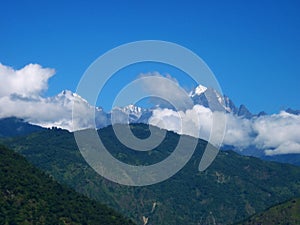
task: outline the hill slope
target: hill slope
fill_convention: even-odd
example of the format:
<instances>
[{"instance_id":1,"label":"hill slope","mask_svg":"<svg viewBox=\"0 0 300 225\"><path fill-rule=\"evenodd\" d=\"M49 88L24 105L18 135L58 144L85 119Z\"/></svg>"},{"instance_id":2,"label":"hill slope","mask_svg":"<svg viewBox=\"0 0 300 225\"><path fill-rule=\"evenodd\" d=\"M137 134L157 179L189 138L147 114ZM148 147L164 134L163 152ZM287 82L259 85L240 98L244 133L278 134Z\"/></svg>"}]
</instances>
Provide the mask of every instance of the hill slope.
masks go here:
<instances>
[{"instance_id":1,"label":"hill slope","mask_svg":"<svg viewBox=\"0 0 300 225\"><path fill-rule=\"evenodd\" d=\"M33 134L26 137L21 137L5 142L11 147L22 154L30 161L50 174L56 179L69 185L78 191L92 198L102 202L121 211L141 225L143 216L149 218L148 225L160 225L167 224L171 225L184 224L190 225L205 224L229 224L244 219L273 205L284 201L300 194L300 168L290 165L262 161L256 158L241 156L233 152L220 152L211 166L204 172L198 172L199 162L207 142L199 140L197 148L192 158L184 168L171 178L161 183L145 187L127 187L110 182L95 173L86 163L79 152L72 133L64 130L53 129ZM150 152L136 152L128 149L120 143L114 135L112 127L107 127L99 131L102 140L107 147L115 157L127 163L136 164L154 163L160 161L169 155L177 144L179 136L173 132L168 132L162 144ZM149 133L148 126L139 124L130 126L137 136L146 137Z\"/></svg>"},{"instance_id":2,"label":"hill slope","mask_svg":"<svg viewBox=\"0 0 300 225\"><path fill-rule=\"evenodd\" d=\"M300 224L300 198L296 198L274 206L263 212L253 216L250 218L242 222L237 224L238 225L248 225L267 224L265 225L272 224L284 225L289 224Z\"/></svg>"},{"instance_id":3,"label":"hill slope","mask_svg":"<svg viewBox=\"0 0 300 225\"><path fill-rule=\"evenodd\" d=\"M45 174L32 166L22 157L12 151L0 146L0 224L85 224L106 225L110 224L129 225L133 223L127 221L117 213L110 209L77 193L69 188L62 186Z\"/></svg>"},{"instance_id":4,"label":"hill slope","mask_svg":"<svg viewBox=\"0 0 300 225\"><path fill-rule=\"evenodd\" d=\"M26 122L22 119L17 118L13 117L8 117L10 118L4 118L0 119L0 137L12 137L24 135L27 135L31 133L43 130L45 130L46 129L35 125L30 124Z\"/></svg>"}]
</instances>

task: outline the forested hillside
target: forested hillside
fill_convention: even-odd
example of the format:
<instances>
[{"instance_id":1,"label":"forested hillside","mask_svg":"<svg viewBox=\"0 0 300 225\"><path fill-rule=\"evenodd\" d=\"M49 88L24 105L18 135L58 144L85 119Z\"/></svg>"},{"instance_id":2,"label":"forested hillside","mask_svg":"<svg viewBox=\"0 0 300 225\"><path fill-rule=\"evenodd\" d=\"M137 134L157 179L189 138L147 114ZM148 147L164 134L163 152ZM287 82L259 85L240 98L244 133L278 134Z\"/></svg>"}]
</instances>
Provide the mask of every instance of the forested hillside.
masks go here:
<instances>
[{"instance_id":1,"label":"forested hillside","mask_svg":"<svg viewBox=\"0 0 300 225\"><path fill-rule=\"evenodd\" d=\"M171 225L184 224L194 225L203 224L210 224L214 221L218 224L230 224L245 219L254 214L261 212L271 206L300 195L300 168L292 165L268 162L252 157L245 157L231 151L220 152L216 159L206 171L198 172L198 166L207 142L200 140L193 156L183 169L166 181L154 185L143 187L129 187L116 184L105 179L96 173L83 159L77 147L73 134L67 131L58 129L53 129L42 132L35 133L26 137L20 137L4 141L8 145L16 151L22 154L31 162L53 176L57 180L72 187L77 191L106 204L123 213L134 220L139 224L143 224L143 217L149 218L147 225L162 225L167 224ZM178 142L179 136L172 132L167 132L165 140L154 150L146 152L138 152L130 150L120 143L114 134L112 126L99 130L99 136L112 155L126 163L138 165L151 164L160 161L169 156ZM148 125L137 124L131 126L133 133L142 138L149 135Z\"/></svg>"},{"instance_id":2,"label":"forested hillside","mask_svg":"<svg viewBox=\"0 0 300 225\"><path fill-rule=\"evenodd\" d=\"M70 224L74 225L78 224L111 225L133 225L134 223L127 220L118 213L109 208L78 193L67 187L60 185L49 176L42 172L38 169L28 163L23 157L0 145L0 224L6 225L7 224L54 224Z\"/></svg>"},{"instance_id":3,"label":"forested hillside","mask_svg":"<svg viewBox=\"0 0 300 225\"><path fill-rule=\"evenodd\" d=\"M261 213L259 213L242 222L237 224L238 225L255 225L259 224L266 225L272 224L283 225L291 224L289 225L296 225L300 224L300 198L294 198L290 200L280 204L274 206Z\"/></svg>"}]
</instances>

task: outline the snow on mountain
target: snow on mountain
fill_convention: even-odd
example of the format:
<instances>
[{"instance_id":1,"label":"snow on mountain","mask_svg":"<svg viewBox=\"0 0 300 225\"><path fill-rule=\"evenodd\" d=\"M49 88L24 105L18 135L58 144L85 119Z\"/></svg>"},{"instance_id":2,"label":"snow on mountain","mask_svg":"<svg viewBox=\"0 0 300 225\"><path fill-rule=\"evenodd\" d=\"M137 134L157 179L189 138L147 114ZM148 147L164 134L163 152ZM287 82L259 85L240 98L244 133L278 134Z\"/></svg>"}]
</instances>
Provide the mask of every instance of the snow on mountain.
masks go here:
<instances>
[{"instance_id":1,"label":"snow on mountain","mask_svg":"<svg viewBox=\"0 0 300 225\"><path fill-rule=\"evenodd\" d=\"M135 117L139 118L145 110L145 109L142 108L134 105L132 104L129 105L119 109L122 110L124 113L132 115L135 115Z\"/></svg>"},{"instance_id":2,"label":"snow on mountain","mask_svg":"<svg viewBox=\"0 0 300 225\"><path fill-rule=\"evenodd\" d=\"M102 128L111 124L120 123L124 124L133 123L143 123L147 124L154 121L160 121L165 124L165 129L171 130L184 124L185 129L183 134L189 134L193 124L198 125L200 123L202 135L207 136L211 129L211 117L213 114L217 115L221 112L225 113L227 123L224 144L250 155L255 155L259 152L259 157L266 154L270 155L294 153L300 153L300 135L295 130L299 129L300 125L300 119L299 110L295 110L289 109L278 114L268 115L262 111L259 115L254 115L242 104L238 109L231 99L222 95L212 88L207 88L199 86L189 94L194 103L194 107L183 112L177 112L172 109L167 109L159 105L155 108L149 109L142 108L132 104L122 107L115 107L110 112L106 112L100 107L93 106L80 96L67 90L63 91L56 96L44 98L40 96L34 98L21 96L16 94L1 98L2 103L6 105L0 113L0 118L15 116L33 124L45 127L58 127L71 131L89 128ZM77 110L73 111L74 104Z\"/></svg>"},{"instance_id":3,"label":"snow on mountain","mask_svg":"<svg viewBox=\"0 0 300 225\"><path fill-rule=\"evenodd\" d=\"M226 111L234 114L237 114L238 110L238 109L230 98L225 95L224 96L224 104Z\"/></svg>"},{"instance_id":4,"label":"snow on mountain","mask_svg":"<svg viewBox=\"0 0 300 225\"><path fill-rule=\"evenodd\" d=\"M130 104L130 105L123 107L117 107L113 108L108 114L108 117L111 118L111 123L115 124L118 123L136 123L142 115L142 114L146 112L147 110L137 106Z\"/></svg>"},{"instance_id":5,"label":"snow on mountain","mask_svg":"<svg viewBox=\"0 0 300 225\"><path fill-rule=\"evenodd\" d=\"M190 94L191 97L193 97L197 95L201 95L203 93L207 90L207 87L200 85L196 87Z\"/></svg>"},{"instance_id":6,"label":"snow on mountain","mask_svg":"<svg viewBox=\"0 0 300 225\"><path fill-rule=\"evenodd\" d=\"M49 108L48 118L47 116L42 119L36 119L39 117L32 118L30 121L35 124L45 127L50 127L54 126L70 130L75 130L89 128L102 128L111 124L120 123L148 123L149 118L153 115L153 109L145 109L132 104L122 107L115 107L110 112L106 112L100 107L96 107L91 105L83 98L77 94L68 90L64 90L56 96L40 99L44 104L46 109ZM240 117L251 118L252 115L243 104L240 108L237 108L231 100L227 96L223 96L219 93L216 90L199 85L189 94L193 101L194 105L200 105L210 109L212 111L221 111L234 114ZM75 104L77 109L75 115L73 112L73 122L72 117L73 104Z\"/></svg>"},{"instance_id":7,"label":"snow on mountain","mask_svg":"<svg viewBox=\"0 0 300 225\"><path fill-rule=\"evenodd\" d=\"M29 121L34 124L39 125L43 127L57 127L67 129L71 131L89 128L95 128L99 129L109 125L113 123L136 123L148 110L131 104L127 106L123 107L116 107L109 112L105 112L101 107L96 107L91 105L83 98L77 94L72 92L68 90L65 90L55 96L41 99L45 104L46 108L49 107L48 114L49 118L38 119L40 117L29 118ZM73 112L73 106L77 109Z\"/></svg>"},{"instance_id":8,"label":"snow on mountain","mask_svg":"<svg viewBox=\"0 0 300 225\"><path fill-rule=\"evenodd\" d=\"M210 109L213 111L222 111L230 113L232 113L241 117L245 117L248 118L252 117L252 115L247 108L243 105L238 109L229 97L225 96L226 95L222 96L219 92L212 88L208 88L201 85L199 85L190 93L190 97L192 98L195 105L201 105Z\"/></svg>"}]
</instances>

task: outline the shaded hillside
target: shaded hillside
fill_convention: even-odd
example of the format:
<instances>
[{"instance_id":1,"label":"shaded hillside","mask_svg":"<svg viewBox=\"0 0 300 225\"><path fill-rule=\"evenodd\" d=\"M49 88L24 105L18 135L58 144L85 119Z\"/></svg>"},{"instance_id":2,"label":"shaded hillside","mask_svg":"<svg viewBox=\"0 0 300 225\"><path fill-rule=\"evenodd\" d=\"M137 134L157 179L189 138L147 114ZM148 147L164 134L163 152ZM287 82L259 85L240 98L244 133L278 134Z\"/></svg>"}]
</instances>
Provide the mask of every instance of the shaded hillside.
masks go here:
<instances>
[{"instance_id":1,"label":"shaded hillside","mask_svg":"<svg viewBox=\"0 0 300 225\"><path fill-rule=\"evenodd\" d=\"M127 187L113 183L101 177L89 167L81 156L74 139L73 134L65 130L53 129L23 137L7 140L6 144L11 146L14 150L24 155L27 159L53 176L59 181L65 183L80 192L94 199L99 200L122 212L141 224L143 216L149 218L148 225L160 225L167 224L171 225L184 224L190 225L207 224L228 224L242 220L273 205L284 201L300 194L300 168L290 165L263 161L256 158L241 156L233 152L220 152L211 166L204 172L198 172L198 166L207 142L199 140L197 148L192 158L186 166L173 177L161 183L145 187ZM166 139L155 149L149 152L136 152L128 149L118 141L114 135L112 126L99 130L99 135L106 146L115 157L127 163L134 164L152 164L165 158L170 154L178 142L179 135L167 131ZM150 134L147 125L136 124L131 126L133 132L140 137L146 137Z\"/></svg>"},{"instance_id":2,"label":"shaded hillside","mask_svg":"<svg viewBox=\"0 0 300 225\"><path fill-rule=\"evenodd\" d=\"M110 224L129 225L134 223L126 221L122 216L103 205L89 199L77 193L69 188L60 185L47 175L42 172L31 165L22 157L12 151L0 146L0 224L85 224L106 225Z\"/></svg>"},{"instance_id":3,"label":"shaded hillside","mask_svg":"<svg viewBox=\"0 0 300 225\"><path fill-rule=\"evenodd\" d=\"M15 117L10 117L8 118L4 118L0 119L0 137L13 137L18 136L31 134L31 133L43 130L45 130L46 129L35 125L30 124L26 122L22 119L19 119Z\"/></svg>"},{"instance_id":4,"label":"shaded hillside","mask_svg":"<svg viewBox=\"0 0 300 225\"><path fill-rule=\"evenodd\" d=\"M295 165L300 166L300 154L284 154L280 155L269 156L261 157L265 160L274 161L283 163L287 163Z\"/></svg>"},{"instance_id":5,"label":"shaded hillside","mask_svg":"<svg viewBox=\"0 0 300 225\"><path fill-rule=\"evenodd\" d=\"M293 225L300 224L300 198L296 198L286 202L276 205L261 213L257 214L242 222L237 224L238 225L255 225L259 224L266 225L273 224L282 225L286 225L288 224Z\"/></svg>"}]
</instances>

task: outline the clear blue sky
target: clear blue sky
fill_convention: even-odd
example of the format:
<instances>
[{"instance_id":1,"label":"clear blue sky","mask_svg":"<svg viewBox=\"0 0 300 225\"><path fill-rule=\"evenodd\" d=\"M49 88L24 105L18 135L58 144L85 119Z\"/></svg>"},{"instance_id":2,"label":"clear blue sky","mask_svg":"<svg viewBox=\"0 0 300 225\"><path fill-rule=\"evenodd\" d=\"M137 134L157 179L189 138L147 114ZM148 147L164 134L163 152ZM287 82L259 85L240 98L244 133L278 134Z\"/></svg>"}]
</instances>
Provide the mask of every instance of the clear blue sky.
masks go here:
<instances>
[{"instance_id":1,"label":"clear blue sky","mask_svg":"<svg viewBox=\"0 0 300 225\"><path fill-rule=\"evenodd\" d=\"M0 13L0 62L5 65L9 65L17 69L29 63L38 63L45 67L55 68L57 73L50 81L49 91L45 95L54 95L64 89L75 91L78 82L87 67L99 56L112 48L125 43L139 40L154 39L169 41L182 45L192 50L202 58L214 72L225 94L229 96L238 105L243 103L254 113L264 110L270 113L289 107L300 109L299 91L300 83L300 1L221 1L152 1L55 1L19 1L11 0L1 2ZM158 71L163 73L168 71ZM103 105L107 104L104 100Z\"/></svg>"}]
</instances>

